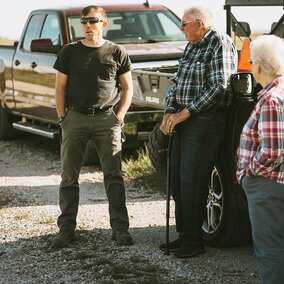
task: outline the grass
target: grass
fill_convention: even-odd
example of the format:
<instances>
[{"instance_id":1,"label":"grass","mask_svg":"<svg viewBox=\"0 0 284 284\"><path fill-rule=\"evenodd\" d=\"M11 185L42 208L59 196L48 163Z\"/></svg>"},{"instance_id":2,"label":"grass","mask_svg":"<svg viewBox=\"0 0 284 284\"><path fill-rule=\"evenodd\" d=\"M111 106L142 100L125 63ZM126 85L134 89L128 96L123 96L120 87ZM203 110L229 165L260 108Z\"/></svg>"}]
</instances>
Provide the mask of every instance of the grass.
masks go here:
<instances>
[{"instance_id":1,"label":"grass","mask_svg":"<svg viewBox=\"0 0 284 284\"><path fill-rule=\"evenodd\" d=\"M152 165L147 153L147 150L142 149L138 149L136 155L137 153L137 157L132 157L122 162L122 167L124 174L125 177L129 179L134 179L141 178L153 175L155 172L155 170Z\"/></svg>"},{"instance_id":2,"label":"grass","mask_svg":"<svg viewBox=\"0 0 284 284\"><path fill-rule=\"evenodd\" d=\"M126 180L130 180L143 185L146 188L150 188L161 192L165 192L166 184L166 177L156 172L152 165L148 155L147 150L139 149L136 154L129 158L122 161L122 169L124 176Z\"/></svg>"}]
</instances>

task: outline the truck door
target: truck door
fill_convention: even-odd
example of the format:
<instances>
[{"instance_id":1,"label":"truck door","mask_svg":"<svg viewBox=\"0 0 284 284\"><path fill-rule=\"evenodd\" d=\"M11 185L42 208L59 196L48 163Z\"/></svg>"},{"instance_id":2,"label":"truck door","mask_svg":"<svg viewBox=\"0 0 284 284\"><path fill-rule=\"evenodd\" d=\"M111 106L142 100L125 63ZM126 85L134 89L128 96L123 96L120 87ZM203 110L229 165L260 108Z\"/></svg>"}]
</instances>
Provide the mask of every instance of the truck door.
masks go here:
<instances>
[{"instance_id":1,"label":"truck door","mask_svg":"<svg viewBox=\"0 0 284 284\"><path fill-rule=\"evenodd\" d=\"M61 44L60 32L58 16L55 14L49 14L41 12L41 13L32 15L26 29L26 32L21 45L16 54L14 61L15 70L14 75L15 96L16 100L17 108L22 114L28 118L54 122L56 121L55 100L54 94L55 72L53 65L56 59L56 55L54 54L39 52L31 52L30 46L32 39L51 39L54 45Z\"/></svg>"}]
</instances>

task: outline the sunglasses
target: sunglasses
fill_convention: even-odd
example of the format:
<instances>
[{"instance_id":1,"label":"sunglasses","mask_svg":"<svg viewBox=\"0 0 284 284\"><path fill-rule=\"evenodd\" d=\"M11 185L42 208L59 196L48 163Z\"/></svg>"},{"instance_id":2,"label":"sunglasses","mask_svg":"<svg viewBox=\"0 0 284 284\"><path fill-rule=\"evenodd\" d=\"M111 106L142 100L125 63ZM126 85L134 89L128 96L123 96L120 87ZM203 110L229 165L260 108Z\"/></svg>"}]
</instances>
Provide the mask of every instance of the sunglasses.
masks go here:
<instances>
[{"instance_id":1,"label":"sunglasses","mask_svg":"<svg viewBox=\"0 0 284 284\"><path fill-rule=\"evenodd\" d=\"M91 24L95 24L101 22L103 22L103 20L97 17L84 17L80 18L80 20L81 24L85 25L86 24L89 22Z\"/></svg>"},{"instance_id":2,"label":"sunglasses","mask_svg":"<svg viewBox=\"0 0 284 284\"><path fill-rule=\"evenodd\" d=\"M194 20L186 21L182 21L181 23L181 27L184 27L188 24L192 22L200 21L198 20L200 19L196 19Z\"/></svg>"}]
</instances>

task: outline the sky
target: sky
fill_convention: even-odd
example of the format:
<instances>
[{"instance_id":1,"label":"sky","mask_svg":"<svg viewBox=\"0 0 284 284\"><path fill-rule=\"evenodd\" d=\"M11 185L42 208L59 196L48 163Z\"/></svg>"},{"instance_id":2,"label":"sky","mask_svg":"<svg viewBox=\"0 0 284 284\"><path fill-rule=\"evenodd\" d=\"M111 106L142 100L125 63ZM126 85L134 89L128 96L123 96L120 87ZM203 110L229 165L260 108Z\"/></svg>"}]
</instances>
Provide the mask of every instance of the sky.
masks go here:
<instances>
[{"instance_id":1,"label":"sky","mask_svg":"<svg viewBox=\"0 0 284 284\"><path fill-rule=\"evenodd\" d=\"M12 39L16 40L19 39L22 30L29 14L33 9L58 7L67 6L73 7L78 6L86 6L92 4L96 4L96 5L108 3L143 3L145 0L99 0L97 1L87 0L21 0L2 0L1 6L0 27L0 37ZM200 5L205 6L212 11L215 18L215 26L220 30L225 31L225 12L223 8L226 0L149 0L149 2L155 4L159 3L166 6L176 13L177 15L181 17L185 9L190 6ZM252 11L246 8L239 8L237 20L244 20L252 23L259 28L263 25L264 27L264 20L275 21L279 19L283 10L281 7L277 8L267 8L267 7L258 12ZM273 15L273 20L269 19ZM4 9L7 12L3 12L3 7ZM260 16L265 14L266 17Z\"/></svg>"}]
</instances>

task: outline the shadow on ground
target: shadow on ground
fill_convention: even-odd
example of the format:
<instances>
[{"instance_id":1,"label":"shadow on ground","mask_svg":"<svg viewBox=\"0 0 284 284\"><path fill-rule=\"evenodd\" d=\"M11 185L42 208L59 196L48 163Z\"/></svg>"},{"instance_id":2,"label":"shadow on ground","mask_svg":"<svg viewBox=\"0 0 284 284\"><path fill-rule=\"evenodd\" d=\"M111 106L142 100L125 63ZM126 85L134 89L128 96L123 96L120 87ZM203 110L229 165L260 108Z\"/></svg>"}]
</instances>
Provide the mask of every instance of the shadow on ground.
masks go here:
<instances>
[{"instance_id":1,"label":"shadow on ground","mask_svg":"<svg viewBox=\"0 0 284 284\"><path fill-rule=\"evenodd\" d=\"M76 240L67 248L59 250L50 250L49 245L54 235L49 234L44 236L0 244L0 270L1 278L0 283L150 283L209 283L259 283L251 247L228 249L206 248L206 254L190 259L175 259L172 255L166 256L158 249L158 245L164 241L165 227L149 227L147 228L131 228L130 230L135 241L134 246L116 246L111 239L111 229L78 230ZM234 265L230 266L225 262L234 260ZM172 238L174 234L174 228L170 227Z\"/></svg>"}]
</instances>

